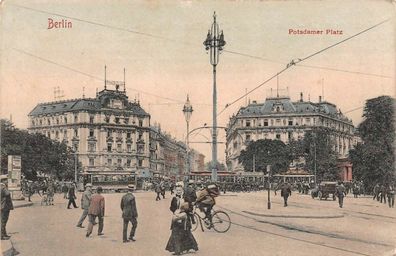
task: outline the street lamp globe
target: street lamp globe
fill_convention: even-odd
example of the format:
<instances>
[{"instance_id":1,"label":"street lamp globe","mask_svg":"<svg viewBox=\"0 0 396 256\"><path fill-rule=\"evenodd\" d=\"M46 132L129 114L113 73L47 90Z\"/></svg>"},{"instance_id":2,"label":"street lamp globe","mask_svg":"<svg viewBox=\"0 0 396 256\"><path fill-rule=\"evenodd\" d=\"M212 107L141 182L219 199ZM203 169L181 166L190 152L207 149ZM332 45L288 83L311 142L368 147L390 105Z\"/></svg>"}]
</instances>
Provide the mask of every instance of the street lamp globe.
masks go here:
<instances>
[{"instance_id":1,"label":"street lamp globe","mask_svg":"<svg viewBox=\"0 0 396 256\"><path fill-rule=\"evenodd\" d=\"M189 99L189 97L187 94L187 99L185 103L183 108L183 112L185 117L186 122L188 123L190 120L193 110L192 106Z\"/></svg>"}]
</instances>

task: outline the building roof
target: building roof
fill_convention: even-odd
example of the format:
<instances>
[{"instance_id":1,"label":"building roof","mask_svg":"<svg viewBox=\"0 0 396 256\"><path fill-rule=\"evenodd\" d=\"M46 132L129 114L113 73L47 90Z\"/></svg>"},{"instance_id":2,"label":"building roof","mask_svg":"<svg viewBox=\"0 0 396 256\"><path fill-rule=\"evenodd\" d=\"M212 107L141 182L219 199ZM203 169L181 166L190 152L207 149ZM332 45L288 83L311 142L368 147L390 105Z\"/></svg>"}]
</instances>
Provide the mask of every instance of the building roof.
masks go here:
<instances>
[{"instance_id":1,"label":"building roof","mask_svg":"<svg viewBox=\"0 0 396 256\"><path fill-rule=\"evenodd\" d=\"M254 116L258 115L291 114L309 114L320 113L349 122L351 121L340 112L334 104L325 101L316 103L308 101L302 101L292 102L289 97L278 97L276 98L267 98L264 103L258 103L254 102L245 107L241 107L236 116L237 117Z\"/></svg>"},{"instance_id":2,"label":"building roof","mask_svg":"<svg viewBox=\"0 0 396 256\"><path fill-rule=\"evenodd\" d=\"M97 98L86 98L74 99L62 101L58 101L38 104L29 114L29 116L35 116L53 114L69 112L88 111L97 111L106 110L110 108L102 102L99 94ZM149 114L141 107L139 103L127 101L127 97L125 95L126 99L126 103L125 108L121 109L113 109L120 111L124 110L131 111L136 115L143 116L149 116ZM112 93L115 98L118 98L120 93L115 91L105 90L109 97L111 97Z\"/></svg>"}]
</instances>

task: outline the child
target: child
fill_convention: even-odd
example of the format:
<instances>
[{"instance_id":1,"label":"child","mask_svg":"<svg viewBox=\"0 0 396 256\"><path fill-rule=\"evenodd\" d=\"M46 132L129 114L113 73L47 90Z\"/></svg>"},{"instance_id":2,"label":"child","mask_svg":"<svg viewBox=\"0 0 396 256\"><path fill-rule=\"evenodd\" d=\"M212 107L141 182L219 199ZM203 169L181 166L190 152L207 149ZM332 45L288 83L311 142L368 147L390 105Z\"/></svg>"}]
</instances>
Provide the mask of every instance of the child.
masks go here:
<instances>
[{"instance_id":1,"label":"child","mask_svg":"<svg viewBox=\"0 0 396 256\"><path fill-rule=\"evenodd\" d=\"M189 207L188 203L183 203L180 207L180 212L173 215L171 227L171 235L168 241L166 248L167 251L176 253L174 255L179 255L185 251L189 251L191 249L197 251L198 247L197 243L191 232L191 225L190 218L188 218L187 213Z\"/></svg>"}]
</instances>

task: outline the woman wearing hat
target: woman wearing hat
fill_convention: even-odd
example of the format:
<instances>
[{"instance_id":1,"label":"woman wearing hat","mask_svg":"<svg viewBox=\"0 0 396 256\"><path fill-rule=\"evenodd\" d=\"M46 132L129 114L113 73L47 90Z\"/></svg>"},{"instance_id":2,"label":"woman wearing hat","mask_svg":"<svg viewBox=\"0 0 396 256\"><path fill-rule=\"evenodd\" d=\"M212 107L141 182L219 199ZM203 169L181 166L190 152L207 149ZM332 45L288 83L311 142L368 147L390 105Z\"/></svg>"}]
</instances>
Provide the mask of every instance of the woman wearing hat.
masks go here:
<instances>
[{"instance_id":1,"label":"woman wearing hat","mask_svg":"<svg viewBox=\"0 0 396 256\"><path fill-rule=\"evenodd\" d=\"M173 215L171 227L171 234L166 247L166 251L173 252L177 255L179 255L185 251L192 249L196 251L198 250L198 246L196 241L191 231L191 225L190 218L188 218L187 213L189 207L189 203L183 203L180 207L180 212Z\"/></svg>"}]
</instances>

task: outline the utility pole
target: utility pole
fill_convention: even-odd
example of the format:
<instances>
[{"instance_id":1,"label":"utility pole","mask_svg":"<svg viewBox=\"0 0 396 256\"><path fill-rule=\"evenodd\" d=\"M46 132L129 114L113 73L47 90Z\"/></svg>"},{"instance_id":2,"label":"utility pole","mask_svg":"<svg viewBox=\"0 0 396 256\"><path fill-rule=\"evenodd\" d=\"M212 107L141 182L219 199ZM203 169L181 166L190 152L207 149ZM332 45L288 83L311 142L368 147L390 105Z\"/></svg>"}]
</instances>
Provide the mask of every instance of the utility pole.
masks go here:
<instances>
[{"instance_id":1,"label":"utility pole","mask_svg":"<svg viewBox=\"0 0 396 256\"><path fill-rule=\"evenodd\" d=\"M316 188L317 182L317 163L316 156L317 158L316 153L316 133L314 133L314 138L313 136L314 140L314 182Z\"/></svg>"},{"instance_id":2,"label":"utility pole","mask_svg":"<svg viewBox=\"0 0 396 256\"><path fill-rule=\"evenodd\" d=\"M212 141L212 173L211 177L213 183L217 181L217 99L216 76L216 67L219 61L219 55L226 43L224 40L223 30L219 34L219 27L216 21L216 13L213 14L214 21L212 24L211 28L208 32L207 37L203 43L207 52L208 50L210 54L210 62L213 67L213 118Z\"/></svg>"},{"instance_id":3,"label":"utility pole","mask_svg":"<svg viewBox=\"0 0 396 256\"><path fill-rule=\"evenodd\" d=\"M267 165L268 182L268 191L267 206L268 209L271 209L270 192L271 186L270 179L270 175L271 177L270 172L271 166L269 165Z\"/></svg>"},{"instance_id":4,"label":"utility pole","mask_svg":"<svg viewBox=\"0 0 396 256\"><path fill-rule=\"evenodd\" d=\"M75 164L74 168L75 170L75 176L74 178L76 179L74 179L77 185L78 179L77 175L78 173L78 161L77 152L75 152L74 154L75 158L75 162L74 160Z\"/></svg>"}]
</instances>

